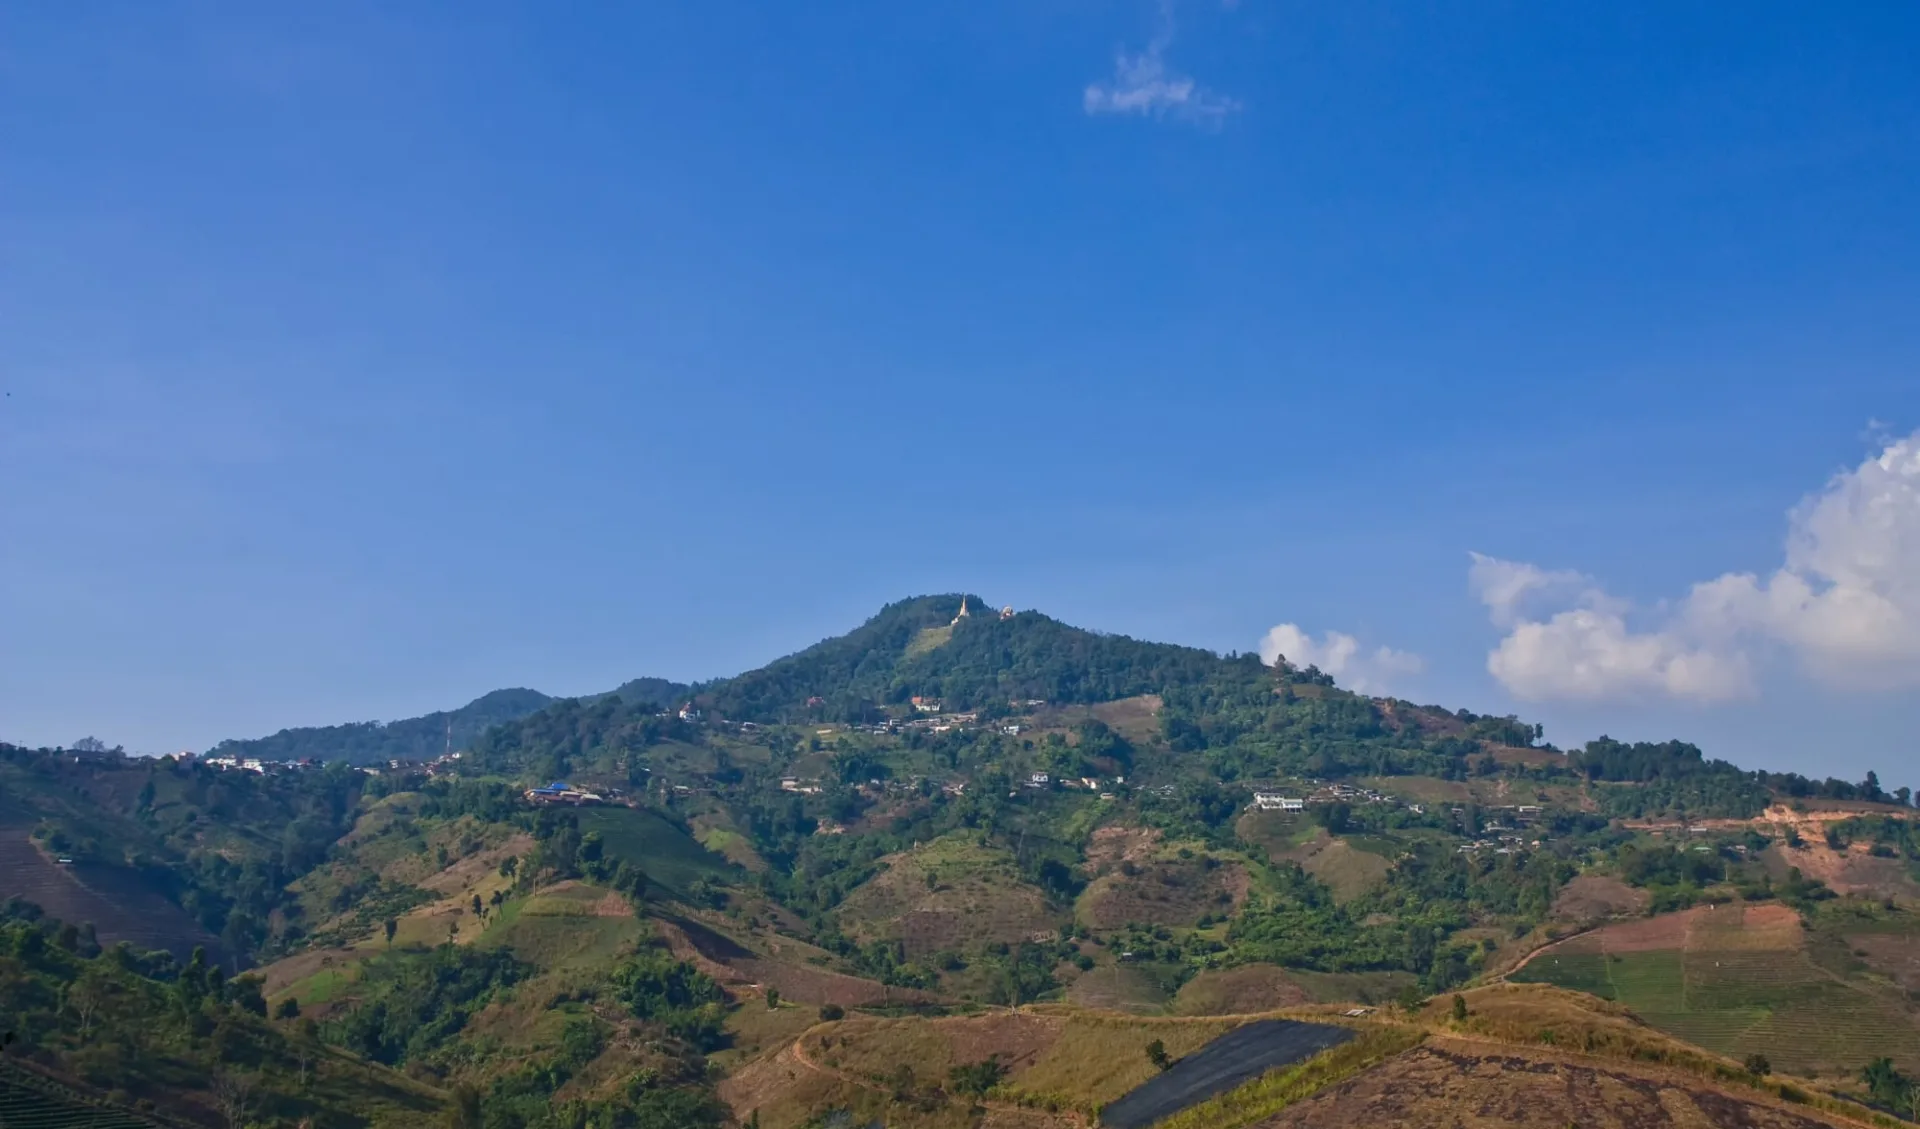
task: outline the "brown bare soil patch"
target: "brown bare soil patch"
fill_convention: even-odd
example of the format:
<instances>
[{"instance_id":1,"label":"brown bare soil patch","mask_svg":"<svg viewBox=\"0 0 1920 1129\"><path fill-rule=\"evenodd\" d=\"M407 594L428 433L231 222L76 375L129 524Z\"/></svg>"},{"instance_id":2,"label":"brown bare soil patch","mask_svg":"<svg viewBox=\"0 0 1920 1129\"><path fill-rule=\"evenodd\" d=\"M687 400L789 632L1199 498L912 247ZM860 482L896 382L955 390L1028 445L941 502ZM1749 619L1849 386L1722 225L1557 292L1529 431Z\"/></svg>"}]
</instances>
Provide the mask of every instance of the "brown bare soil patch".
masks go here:
<instances>
[{"instance_id":1,"label":"brown bare soil patch","mask_svg":"<svg viewBox=\"0 0 1920 1129\"><path fill-rule=\"evenodd\" d=\"M876 981L809 966L758 958L734 963L733 967L759 985L778 989L783 999L816 1005L835 1004L846 1008L939 1002L939 997L921 990L888 986Z\"/></svg>"},{"instance_id":2,"label":"brown bare soil patch","mask_svg":"<svg viewBox=\"0 0 1920 1129\"><path fill-rule=\"evenodd\" d=\"M1163 699L1157 694L1147 694L1091 706L1090 714L1135 743L1153 742L1161 736L1158 714L1163 705Z\"/></svg>"},{"instance_id":3,"label":"brown bare soil patch","mask_svg":"<svg viewBox=\"0 0 1920 1129\"><path fill-rule=\"evenodd\" d=\"M337 964L345 965L356 963L365 955L352 950L340 948L307 950L275 962L255 971L263 978L262 993L270 997L330 966Z\"/></svg>"},{"instance_id":4,"label":"brown bare soil patch","mask_svg":"<svg viewBox=\"0 0 1920 1129\"><path fill-rule=\"evenodd\" d=\"M633 912L632 906L626 897L616 892L609 891L606 895L591 905L591 915L599 917L629 917Z\"/></svg>"},{"instance_id":5,"label":"brown bare soil patch","mask_svg":"<svg viewBox=\"0 0 1920 1129\"><path fill-rule=\"evenodd\" d=\"M1436 777L1370 777L1361 782L1386 794L1405 797L1424 804L1457 804L1473 801L1477 796L1468 782L1443 780Z\"/></svg>"},{"instance_id":6,"label":"brown bare soil patch","mask_svg":"<svg viewBox=\"0 0 1920 1129\"><path fill-rule=\"evenodd\" d=\"M1569 947L1581 946L1583 942L1592 944L1597 952L1622 953L1684 949L1690 931L1691 919L1701 911L1697 909L1614 925L1569 942Z\"/></svg>"},{"instance_id":7,"label":"brown bare soil patch","mask_svg":"<svg viewBox=\"0 0 1920 1129\"><path fill-rule=\"evenodd\" d=\"M1158 1011L1167 1003L1167 996L1160 986L1139 970L1125 965L1116 965L1098 968L1078 977L1067 989L1066 999L1077 1006L1114 1011Z\"/></svg>"},{"instance_id":8,"label":"brown bare soil patch","mask_svg":"<svg viewBox=\"0 0 1920 1129\"><path fill-rule=\"evenodd\" d=\"M1067 1129L1084 1125L1084 1119L989 1100L985 1108L940 1094L938 1086L950 1064L978 1061L995 1052L1030 1061L1025 1029L1009 1029L1001 1021L1011 1017L1027 1028L1039 1016L981 1017L995 1021L983 1036L969 1040L964 1030L952 1041L956 1046L942 1049L941 1039L956 1032L937 1030L933 1024L951 1021L921 1021L873 1030L857 1019L823 1026L778 1051L747 1063L721 1082L717 1093L743 1123L756 1114L765 1129L790 1129L830 1111L843 1111L850 1125L884 1124L905 1129ZM903 1100L893 1081L901 1065L911 1068L913 1095Z\"/></svg>"},{"instance_id":9,"label":"brown bare soil patch","mask_svg":"<svg viewBox=\"0 0 1920 1129\"><path fill-rule=\"evenodd\" d=\"M731 1108L742 1124L756 1111L768 1129L798 1123L809 1108L831 1108L837 1098L856 1088L832 1076L811 1069L799 1059L793 1044L789 1044L776 1053L749 1062L722 1080L717 1089L719 1098Z\"/></svg>"},{"instance_id":10,"label":"brown bare soil patch","mask_svg":"<svg viewBox=\"0 0 1920 1129\"><path fill-rule=\"evenodd\" d=\"M1566 953L1601 952L1612 954L1678 950L1747 951L1780 951L1800 948L1806 941L1798 913L1776 902L1749 905L1700 906L1693 909L1610 925L1566 940L1560 948Z\"/></svg>"},{"instance_id":11,"label":"brown bare soil patch","mask_svg":"<svg viewBox=\"0 0 1920 1129\"><path fill-rule=\"evenodd\" d=\"M847 1007L936 1002L938 997L923 991L893 987L792 960L763 956L750 950L730 938L695 921L659 922L661 934L677 958L686 960L717 981L738 988L777 989L786 1001L818 1005L831 1004ZM793 944L795 953L810 948Z\"/></svg>"},{"instance_id":12,"label":"brown bare soil patch","mask_svg":"<svg viewBox=\"0 0 1920 1129\"><path fill-rule=\"evenodd\" d=\"M886 1076L904 1061L921 1077L944 1079L951 1067L978 1062L995 1055L1013 1073L1031 1065L1052 1047L1068 1024L1063 1017L1027 1012L993 1012L972 1016L929 1019L888 1019L860 1016L809 1030L798 1043L803 1058L862 1075Z\"/></svg>"},{"instance_id":13,"label":"brown bare soil patch","mask_svg":"<svg viewBox=\"0 0 1920 1129\"><path fill-rule=\"evenodd\" d=\"M1356 899L1383 882L1392 864L1381 856L1356 849L1344 840L1334 838L1321 829L1312 840L1281 855L1282 860L1298 862L1305 871L1328 885L1338 902L1343 903Z\"/></svg>"},{"instance_id":14,"label":"brown bare soil patch","mask_svg":"<svg viewBox=\"0 0 1920 1129\"><path fill-rule=\"evenodd\" d=\"M483 884L489 877L498 878L498 867L507 857L522 857L531 852L535 844L532 836L525 833L516 833L499 845L479 851L456 861L440 872L419 879L416 884L441 896L461 894ZM505 885L505 880L501 879L498 885Z\"/></svg>"},{"instance_id":15,"label":"brown bare soil patch","mask_svg":"<svg viewBox=\"0 0 1920 1129\"><path fill-rule=\"evenodd\" d=\"M1819 879L1839 894L1854 894L1878 898L1920 898L1920 883L1916 883L1901 859L1873 857L1870 853L1871 845L1863 842L1852 844L1851 849L1837 851L1828 846L1819 823L1811 823L1802 830L1802 847L1790 848L1780 841L1768 848L1762 858L1776 878L1784 876L1790 868L1798 868L1805 877Z\"/></svg>"},{"instance_id":16,"label":"brown bare soil patch","mask_svg":"<svg viewBox=\"0 0 1920 1129\"><path fill-rule=\"evenodd\" d=\"M1695 922L1703 940L1710 934L1717 948L1777 950L1798 948L1804 943L1804 932L1800 915L1789 906L1770 902L1733 907L1709 908ZM1733 925L1733 914L1736 909L1739 915L1737 927ZM1735 933L1731 938L1723 936L1728 931Z\"/></svg>"},{"instance_id":17,"label":"brown bare soil patch","mask_svg":"<svg viewBox=\"0 0 1920 1129\"><path fill-rule=\"evenodd\" d=\"M1261 1123L1261 1129L1395 1126L1410 1129L1566 1129L1797 1129L1822 1129L1847 1124L1785 1107L1759 1095L1724 1092L1692 1078L1445 1038L1439 1038L1302 1102Z\"/></svg>"},{"instance_id":18,"label":"brown bare soil patch","mask_svg":"<svg viewBox=\"0 0 1920 1129\"><path fill-rule=\"evenodd\" d=\"M884 938L900 940L910 957L992 943L1010 943L1055 937L1066 915L1052 906L1042 892L1022 878L1010 853L955 834L883 860L886 869L852 891L836 912L843 932L862 943Z\"/></svg>"},{"instance_id":19,"label":"brown bare soil patch","mask_svg":"<svg viewBox=\"0 0 1920 1129\"><path fill-rule=\"evenodd\" d=\"M1219 863L1209 868L1202 858L1189 860L1163 860L1135 866L1137 873L1113 872L1096 879L1080 897L1079 916L1097 928L1114 928L1133 923L1190 927L1205 915L1222 915L1238 908L1245 900L1251 883L1245 868L1233 863Z\"/></svg>"},{"instance_id":20,"label":"brown bare soil patch","mask_svg":"<svg viewBox=\"0 0 1920 1129\"><path fill-rule=\"evenodd\" d=\"M1382 698L1373 700L1384 724L1393 731L1399 732L1411 727L1420 733L1441 736L1463 735L1466 725L1455 717L1444 712L1428 710L1391 699Z\"/></svg>"},{"instance_id":21,"label":"brown bare soil patch","mask_svg":"<svg viewBox=\"0 0 1920 1129\"><path fill-rule=\"evenodd\" d=\"M1021 1013L1004 1013L984 1016L932 1021L945 1037L952 1065L976 1062L996 1053L1011 1070L1030 1064L1057 1039L1065 1024L1059 1017Z\"/></svg>"},{"instance_id":22,"label":"brown bare soil patch","mask_svg":"<svg viewBox=\"0 0 1920 1129\"><path fill-rule=\"evenodd\" d=\"M1556 920L1584 924L1601 922L1617 916L1636 915L1644 911L1649 901L1648 895L1617 879L1592 875L1581 875L1569 882L1555 900L1550 914Z\"/></svg>"},{"instance_id":23,"label":"brown bare soil patch","mask_svg":"<svg viewBox=\"0 0 1920 1129\"><path fill-rule=\"evenodd\" d=\"M1256 1013L1300 1006L1310 1002L1310 994L1278 965L1250 964L1229 969L1203 971L1182 986L1174 1001L1174 1009L1178 1014L1211 1016Z\"/></svg>"},{"instance_id":24,"label":"brown bare soil patch","mask_svg":"<svg viewBox=\"0 0 1920 1129\"><path fill-rule=\"evenodd\" d=\"M1920 936L1893 934L1865 934L1848 937L1847 944L1875 971L1890 978L1908 991L1920 991Z\"/></svg>"},{"instance_id":25,"label":"brown bare soil patch","mask_svg":"<svg viewBox=\"0 0 1920 1129\"><path fill-rule=\"evenodd\" d=\"M1517 765L1532 767L1541 767L1566 764L1566 756L1543 749L1484 744L1482 745L1498 764L1510 766Z\"/></svg>"},{"instance_id":26,"label":"brown bare soil patch","mask_svg":"<svg viewBox=\"0 0 1920 1129\"><path fill-rule=\"evenodd\" d=\"M1163 836L1158 829L1124 826L1106 826L1095 830L1085 851L1085 866L1091 873L1098 875L1119 867L1124 862L1140 863L1152 859Z\"/></svg>"}]
</instances>

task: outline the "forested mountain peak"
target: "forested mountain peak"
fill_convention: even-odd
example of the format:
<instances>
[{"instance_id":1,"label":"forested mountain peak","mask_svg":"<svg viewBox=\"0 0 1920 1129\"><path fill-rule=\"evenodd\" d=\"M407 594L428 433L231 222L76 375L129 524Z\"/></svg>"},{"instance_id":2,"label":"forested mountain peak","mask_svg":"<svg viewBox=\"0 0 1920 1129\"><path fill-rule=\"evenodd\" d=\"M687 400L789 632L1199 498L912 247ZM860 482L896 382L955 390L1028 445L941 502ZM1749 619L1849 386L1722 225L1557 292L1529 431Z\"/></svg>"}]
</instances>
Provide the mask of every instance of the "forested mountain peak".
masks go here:
<instances>
[{"instance_id":1,"label":"forested mountain peak","mask_svg":"<svg viewBox=\"0 0 1920 1129\"><path fill-rule=\"evenodd\" d=\"M732 719L766 722L807 717L848 721L867 720L917 697L935 699L954 709L992 708L1023 700L1084 703L1113 700L1204 679L1226 661L1209 650L1152 642L1072 626L1036 611L998 610L975 594L956 593L911 598L892 603L850 633L826 640L753 671L696 687L702 705Z\"/></svg>"}]
</instances>

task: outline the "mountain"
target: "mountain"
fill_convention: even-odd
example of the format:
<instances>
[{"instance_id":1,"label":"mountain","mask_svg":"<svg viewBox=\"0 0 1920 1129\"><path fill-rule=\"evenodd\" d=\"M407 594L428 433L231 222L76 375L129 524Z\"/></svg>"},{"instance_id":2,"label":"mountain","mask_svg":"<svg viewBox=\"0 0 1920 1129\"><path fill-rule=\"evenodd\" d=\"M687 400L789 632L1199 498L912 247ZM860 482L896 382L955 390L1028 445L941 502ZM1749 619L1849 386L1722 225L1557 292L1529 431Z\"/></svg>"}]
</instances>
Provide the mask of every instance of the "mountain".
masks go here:
<instances>
[{"instance_id":1,"label":"mountain","mask_svg":"<svg viewBox=\"0 0 1920 1129\"><path fill-rule=\"evenodd\" d=\"M220 742L207 754L283 762L309 759L360 764L379 764L394 760L431 760L451 748L462 751L491 726L524 717L557 700L533 689L497 689L455 710L434 712L420 717L388 722L366 722L282 730L270 736L252 739L230 739Z\"/></svg>"},{"instance_id":2,"label":"mountain","mask_svg":"<svg viewBox=\"0 0 1920 1129\"><path fill-rule=\"evenodd\" d=\"M1109 701L1205 680L1226 661L1206 650L1137 640L1076 628L1034 611L1003 615L974 595L922 596L893 603L852 631L741 675L696 687L701 704L730 719L765 723L807 717L846 721L866 721L917 696L936 699L953 709L1003 708L1030 699L1064 703Z\"/></svg>"},{"instance_id":3,"label":"mountain","mask_svg":"<svg viewBox=\"0 0 1920 1129\"><path fill-rule=\"evenodd\" d=\"M675 705L690 693L690 687L685 684L654 677L642 677L627 681L609 693L624 701L636 705L655 704L666 706Z\"/></svg>"},{"instance_id":4,"label":"mountain","mask_svg":"<svg viewBox=\"0 0 1920 1129\"><path fill-rule=\"evenodd\" d=\"M654 678L574 699L505 691L457 712L383 726L301 730L220 748L275 761L313 754L328 764L250 772L188 759L0 748L0 1013L22 1016L20 1054L78 1086L133 1079L126 1096L207 1121L244 1061L263 1115L344 1127L448 1113L455 1124L530 1129L588 1124L799 1129L836 1124L1085 1126L1138 1086L1191 1076L1177 1062L1271 1014L1347 1026L1357 1037L1185 1112L1173 1124L1444 1124L1462 1103L1520 1123L1824 1126L1846 1111L1906 1112L1920 1095L1920 830L1907 788L1745 771L1682 741L1552 748L1529 722L1351 693L1317 670L1100 633L955 593L893 602L855 629L749 672L691 687ZM426 769L456 715L469 755Z\"/></svg>"},{"instance_id":5,"label":"mountain","mask_svg":"<svg viewBox=\"0 0 1920 1129\"><path fill-rule=\"evenodd\" d=\"M263 738L223 740L206 755L280 762L309 760L377 766L394 760L427 761L448 752L468 750L490 727L519 720L562 700L528 688L497 689L455 710L434 712L420 717L388 722L368 722L287 729ZM637 705L662 705L683 699L691 689L685 684L645 676L628 681L612 691L586 697L585 702L611 698Z\"/></svg>"}]
</instances>

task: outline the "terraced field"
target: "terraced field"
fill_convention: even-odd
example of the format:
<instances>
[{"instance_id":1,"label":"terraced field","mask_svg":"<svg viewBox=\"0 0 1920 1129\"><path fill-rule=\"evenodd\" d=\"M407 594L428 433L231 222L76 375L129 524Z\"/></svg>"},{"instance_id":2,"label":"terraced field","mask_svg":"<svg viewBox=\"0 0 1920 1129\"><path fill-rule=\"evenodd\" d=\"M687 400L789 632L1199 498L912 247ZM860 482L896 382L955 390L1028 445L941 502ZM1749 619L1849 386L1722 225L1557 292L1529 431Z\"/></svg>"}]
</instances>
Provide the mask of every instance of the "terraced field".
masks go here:
<instances>
[{"instance_id":1,"label":"terraced field","mask_svg":"<svg viewBox=\"0 0 1920 1129\"><path fill-rule=\"evenodd\" d=\"M608 964L644 934L644 928L622 899L603 888L575 882L504 905L474 943L486 947L505 947L542 968L588 968Z\"/></svg>"},{"instance_id":2,"label":"terraced field","mask_svg":"<svg viewBox=\"0 0 1920 1129\"><path fill-rule=\"evenodd\" d=\"M1588 933L1540 955L1511 979L1548 983L1623 1003L1655 1027L1714 1052L1736 1058L1763 1053L1780 1070L1811 1075L1851 1073L1875 1057L1888 1054L1904 1066L1920 1065L1920 1028L1904 1002L1875 983L1847 979L1819 966L1810 956L1796 918L1782 906L1696 910Z\"/></svg>"},{"instance_id":3,"label":"terraced field","mask_svg":"<svg viewBox=\"0 0 1920 1129\"><path fill-rule=\"evenodd\" d=\"M152 890L142 888L136 872L95 864L61 865L46 857L28 838L26 827L0 827L0 902L14 896L35 904L51 916L75 923L93 923L102 942L109 945L124 940L140 950L166 949L183 960L197 945L219 953L219 940L199 926L187 913Z\"/></svg>"},{"instance_id":4,"label":"terraced field","mask_svg":"<svg viewBox=\"0 0 1920 1129\"><path fill-rule=\"evenodd\" d=\"M0 1125L8 1129L156 1129L164 1123L146 1118L128 1110L98 1102L54 1081L12 1064L0 1063Z\"/></svg>"},{"instance_id":5,"label":"terraced field","mask_svg":"<svg viewBox=\"0 0 1920 1129\"><path fill-rule=\"evenodd\" d=\"M650 880L682 896L696 879L707 877L731 881L739 878L736 868L727 859L706 848L680 828L653 811L611 806L582 809L577 813L580 833L599 832L609 857L628 861L645 871Z\"/></svg>"}]
</instances>

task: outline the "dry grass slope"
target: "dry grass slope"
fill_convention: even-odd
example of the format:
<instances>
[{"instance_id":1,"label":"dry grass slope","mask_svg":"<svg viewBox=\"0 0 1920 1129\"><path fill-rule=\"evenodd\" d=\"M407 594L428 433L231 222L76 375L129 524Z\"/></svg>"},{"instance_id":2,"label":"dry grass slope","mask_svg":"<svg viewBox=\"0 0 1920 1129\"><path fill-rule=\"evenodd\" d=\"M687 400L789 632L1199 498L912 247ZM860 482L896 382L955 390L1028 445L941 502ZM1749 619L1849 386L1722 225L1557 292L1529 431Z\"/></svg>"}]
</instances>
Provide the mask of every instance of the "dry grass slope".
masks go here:
<instances>
[{"instance_id":1,"label":"dry grass slope","mask_svg":"<svg viewBox=\"0 0 1920 1129\"><path fill-rule=\"evenodd\" d=\"M843 932L863 943L881 938L901 940L910 957L986 943L1012 943L1052 933L1064 923L1065 915L1051 907L1043 894L1021 878L1011 852L981 844L977 837L956 833L882 860L887 868L851 892L836 911Z\"/></svg>"}]
</instances>

